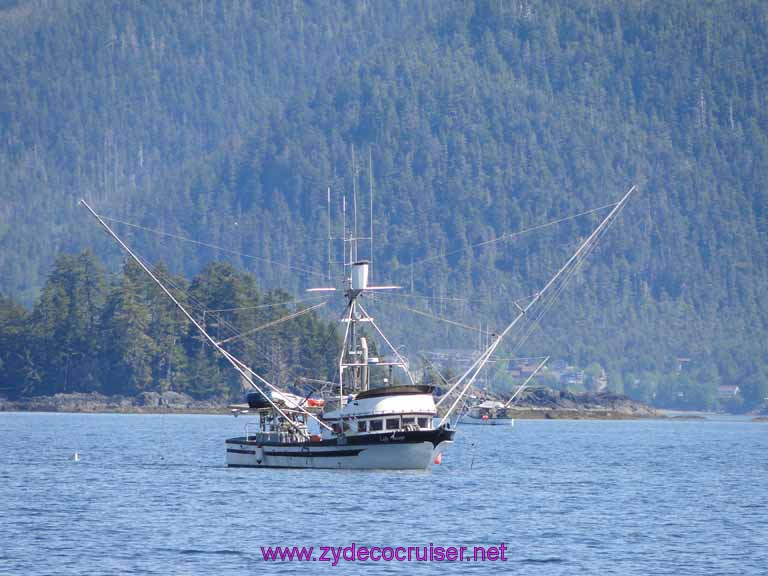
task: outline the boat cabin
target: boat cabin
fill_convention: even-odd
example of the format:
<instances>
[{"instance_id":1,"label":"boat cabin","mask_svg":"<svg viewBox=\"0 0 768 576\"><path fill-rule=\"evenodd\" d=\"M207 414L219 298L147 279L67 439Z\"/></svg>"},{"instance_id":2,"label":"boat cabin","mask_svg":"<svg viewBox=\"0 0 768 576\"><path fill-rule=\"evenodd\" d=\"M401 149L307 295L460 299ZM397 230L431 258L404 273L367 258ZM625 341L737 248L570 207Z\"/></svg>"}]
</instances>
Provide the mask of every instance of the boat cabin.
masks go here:
<instances>
[{"instance_id":1,"label":"boat cabin","mask_svg":"<svg viewBox=\"0 0 768 576\"><path fill-rule=\"evenodd\" d=\"M513 417L503 403L493 400L487 400L471 407L468 412L472 418L481 419L505 419Z\"/></svg>"},{"instance_id":2,"label":"boat cabin","mask_svg":"<svg viewBox=\"0 0 768 576\"><path fill-rule=\"evenodd\" d=\"M429 430L433 429L432 419L437 414L432 393L432 386L413 385L411 386L391 386L372 389L361 392L354 396L342 409L323 413L323 419L331 425L335 435L346 434L353 435L376 434L384 432Z\"/></svg>"}]
</instances>

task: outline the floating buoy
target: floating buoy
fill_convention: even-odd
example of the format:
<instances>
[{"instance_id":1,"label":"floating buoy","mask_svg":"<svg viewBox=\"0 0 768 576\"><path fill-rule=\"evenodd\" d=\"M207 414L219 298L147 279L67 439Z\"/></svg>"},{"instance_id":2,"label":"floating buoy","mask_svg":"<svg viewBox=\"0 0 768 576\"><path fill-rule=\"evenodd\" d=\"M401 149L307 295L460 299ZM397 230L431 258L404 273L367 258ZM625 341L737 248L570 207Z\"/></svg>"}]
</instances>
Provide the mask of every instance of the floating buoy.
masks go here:
<instances>
[{"instance_id":1,"label":"floating buoy","mask_svg":"<svg viewBox=\"0 0 768 576\"><path fill-rule=\"evenodd\" d=\"M440 465L442 461L442 452L438 453L434 459L434 464L436 465Z\"/></svg>"},{"instance_id":2,"label":"floating buoy","mask_svg":"<svg viewBox=\"0 0 768 576\"><path fill-rule=\"evenodd\" d=\"M489 416L487 414L482 416L482 420L485 421L489 420Z\"/></svg>"},{"instance_id":3,"label":"floating buoy","mask_svg":"<svg viewBox=\"0 0 768 576\"><path fill-rule=\"evenodd\" d=\"M75 452L71 457L70 459L73 461L77 462L80 461L80 456L79 452Z\"/></svg>"}]
</instances>

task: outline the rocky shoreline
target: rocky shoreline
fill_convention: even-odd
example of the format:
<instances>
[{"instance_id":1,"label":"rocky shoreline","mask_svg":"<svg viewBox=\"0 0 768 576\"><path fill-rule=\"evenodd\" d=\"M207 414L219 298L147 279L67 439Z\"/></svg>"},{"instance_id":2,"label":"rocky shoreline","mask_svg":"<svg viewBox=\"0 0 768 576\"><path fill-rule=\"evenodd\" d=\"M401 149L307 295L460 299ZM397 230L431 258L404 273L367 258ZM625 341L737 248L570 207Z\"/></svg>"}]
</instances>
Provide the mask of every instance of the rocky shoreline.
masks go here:
<instances>
[{"instance_id":1,"label":"rocky shoreline","mask_svg":"<svg viewBox=\"0 0 768 576\"><path fill-rule=\"evenodd\" d=\"M186 394L171 391L163 393L147 392L134 396L108 396L98 393L71 393L32 397L12 401L0 397L0 412L50 412L73 413L176 414L230 414L229 400L225 398L197 400ZM621 395L612 393L574 393L543 388L538 388L525 391L510 410L515 419L627 420L640 419L706 420L704 416L697 413L670 414ZM768 422L768 414L758 413L752 415L751 422Z\"/></svg>"},{"instance_id":2,"label":"rocky shoreline","mask_svg":"<svg viewBox=\"0 0 768 576\"><path fill-rule=\"evenodd\" d=\"M0 411L96 413L142 413L213 414L230 414L228 399L196 400L188 395L175 392L145 392L134 397L120 396L108 396L97 393L71 393L34 397L11 401L0 398ZM653 408L619 395L606 393L596 394L577 394L546 389L538 389L525 392L512 410L516 419L584 419L619 420L663 417Z\"/></svg>"},{"instance_id":3,"label":"rocky shoreline","mask_svg":"<svg viewBox=\"0 0 768 576\"><path fill-rule=\"evenodd\" d=\"M15 401L11 401L0 398L0 411L99 413L168 413L191 414L225 414L229 412L226 400L196 400L185 394L170 391L165 393L145 392L134 397L120 396L108 396L98 393L71 393L32 397Z\"/></svg>"},{"instance_id":4,"label":"rocky shoreline","mask_svg":"<svg viewBox=\"0 0 768 576\"><path fill-rule=\"evenodd\" d=\"M593 393L575 393L544 388L537 388L524 391L516 402L512 410L516 418L527 419L622 419L661 418L661 414L654 408L645 404L634 401L625 396L609 392Z\"/></svg>"}]
</instances>

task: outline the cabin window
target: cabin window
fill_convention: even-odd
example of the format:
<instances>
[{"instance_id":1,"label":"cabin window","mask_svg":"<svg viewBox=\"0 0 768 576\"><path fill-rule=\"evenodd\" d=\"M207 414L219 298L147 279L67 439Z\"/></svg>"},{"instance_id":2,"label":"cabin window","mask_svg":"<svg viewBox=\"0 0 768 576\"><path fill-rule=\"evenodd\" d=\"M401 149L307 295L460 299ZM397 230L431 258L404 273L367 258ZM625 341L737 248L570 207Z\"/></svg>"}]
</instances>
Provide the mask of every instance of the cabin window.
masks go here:
<instances>
[{"instance_id":1,"label":"cabin window","mask_svg":"<svg viewBox=\"0 0 768 576\"><path fill-rule=\"evenodd\" d=\"M367 421L358 421L357 426L357 431L360 432L366 432L367 430Z\"/></svg>"},{"instance_id":2,"label":"cabin window","mask_svg":"<svg viewBox=\"0 0 768 576\"><path fill-rule=\"evenodd\" d=\"M387 419L386 420L386 426L387 430L394 430L399 429L400 425L400 423L399 418L389 418Z\"/></svg>"},{"instance_id":3,"label":"cabin window","mask_svg":"<svg viewBox=\"0 0 768 576\"><path fill-rule=\"evenodd\" d=\"M418 426L421 428L425 429L429 429L430 427L430 418L424 418L420 417L419 419L418 417Z\"/></svg>"},{"instance_id":4,"label":"cabin window","mask_svg":"<svg viewBox=\"0 0 768 576\"><path fill-rule=\"evenodd\" d=\"M369 430L372 431L378 431L383 429L383 421L381 420L371 420L369 424Z\"/></svg>"},{"instance_id":5,"label":"cabin window","mask_svg":"<svg viewBox=\"0 0 768 576\"><path fill-rule=\"evenodd\" d=\"M332 429L334 433L339 434L341 433L341 425L337 423L333 423L335 424L332 424Z\"/></svg>"},{"instance_id":6,"label":"cabin window","mask_svg":"<svg viewBox=\"0 0 768 576\"><path fill-rule=\"evenodd\" d=\"M403 417L402 419L402 423L403 427L404 427L409 424L415 424L416 420L414 417Z\"/></svg>"}]
</instances>

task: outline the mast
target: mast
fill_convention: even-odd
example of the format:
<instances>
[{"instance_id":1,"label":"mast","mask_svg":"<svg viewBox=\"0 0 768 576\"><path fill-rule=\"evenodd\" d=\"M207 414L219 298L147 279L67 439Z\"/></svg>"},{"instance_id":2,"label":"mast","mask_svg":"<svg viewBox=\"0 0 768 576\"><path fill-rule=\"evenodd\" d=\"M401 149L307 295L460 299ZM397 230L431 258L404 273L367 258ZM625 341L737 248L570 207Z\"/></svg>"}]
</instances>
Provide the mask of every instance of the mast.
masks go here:
<instances>
[{"instance_id":1,"label":"mast","mask_svg":"<svg viewBox=\"0 0 768 576\"><path fill-rule=\"evenodd\" d=\"M368 389L371 384L370 367L399 367L405 372L411 384L416 384L406 360L387 338L359 301L365 292L399 289L399 285L369 285L374 246L373 231L374 185L373 172L372 149L369 149L369 237L358 236L358 222L357 183L358 174L356 149L352 144L352 177L353 175L351 225L347 225L347 195L342 193L342 237L333 237L332 226L330 187L327 191L329 242L329 256L332 252L332 242L340 239L342 243L342 262L344 273L344 295L347 305L342 321L345 325L342 345L338 360L339 409L343 408L345 399L344 395ZM369 343L358 326L362 323L368 323L385 343L393 358L390 362L369 356ZM359 244L360 240L369 241L370 251L369 260L359 259ZM308 288L310 292L336 291L336 286Z\"/></svg>"}]
</instances>

